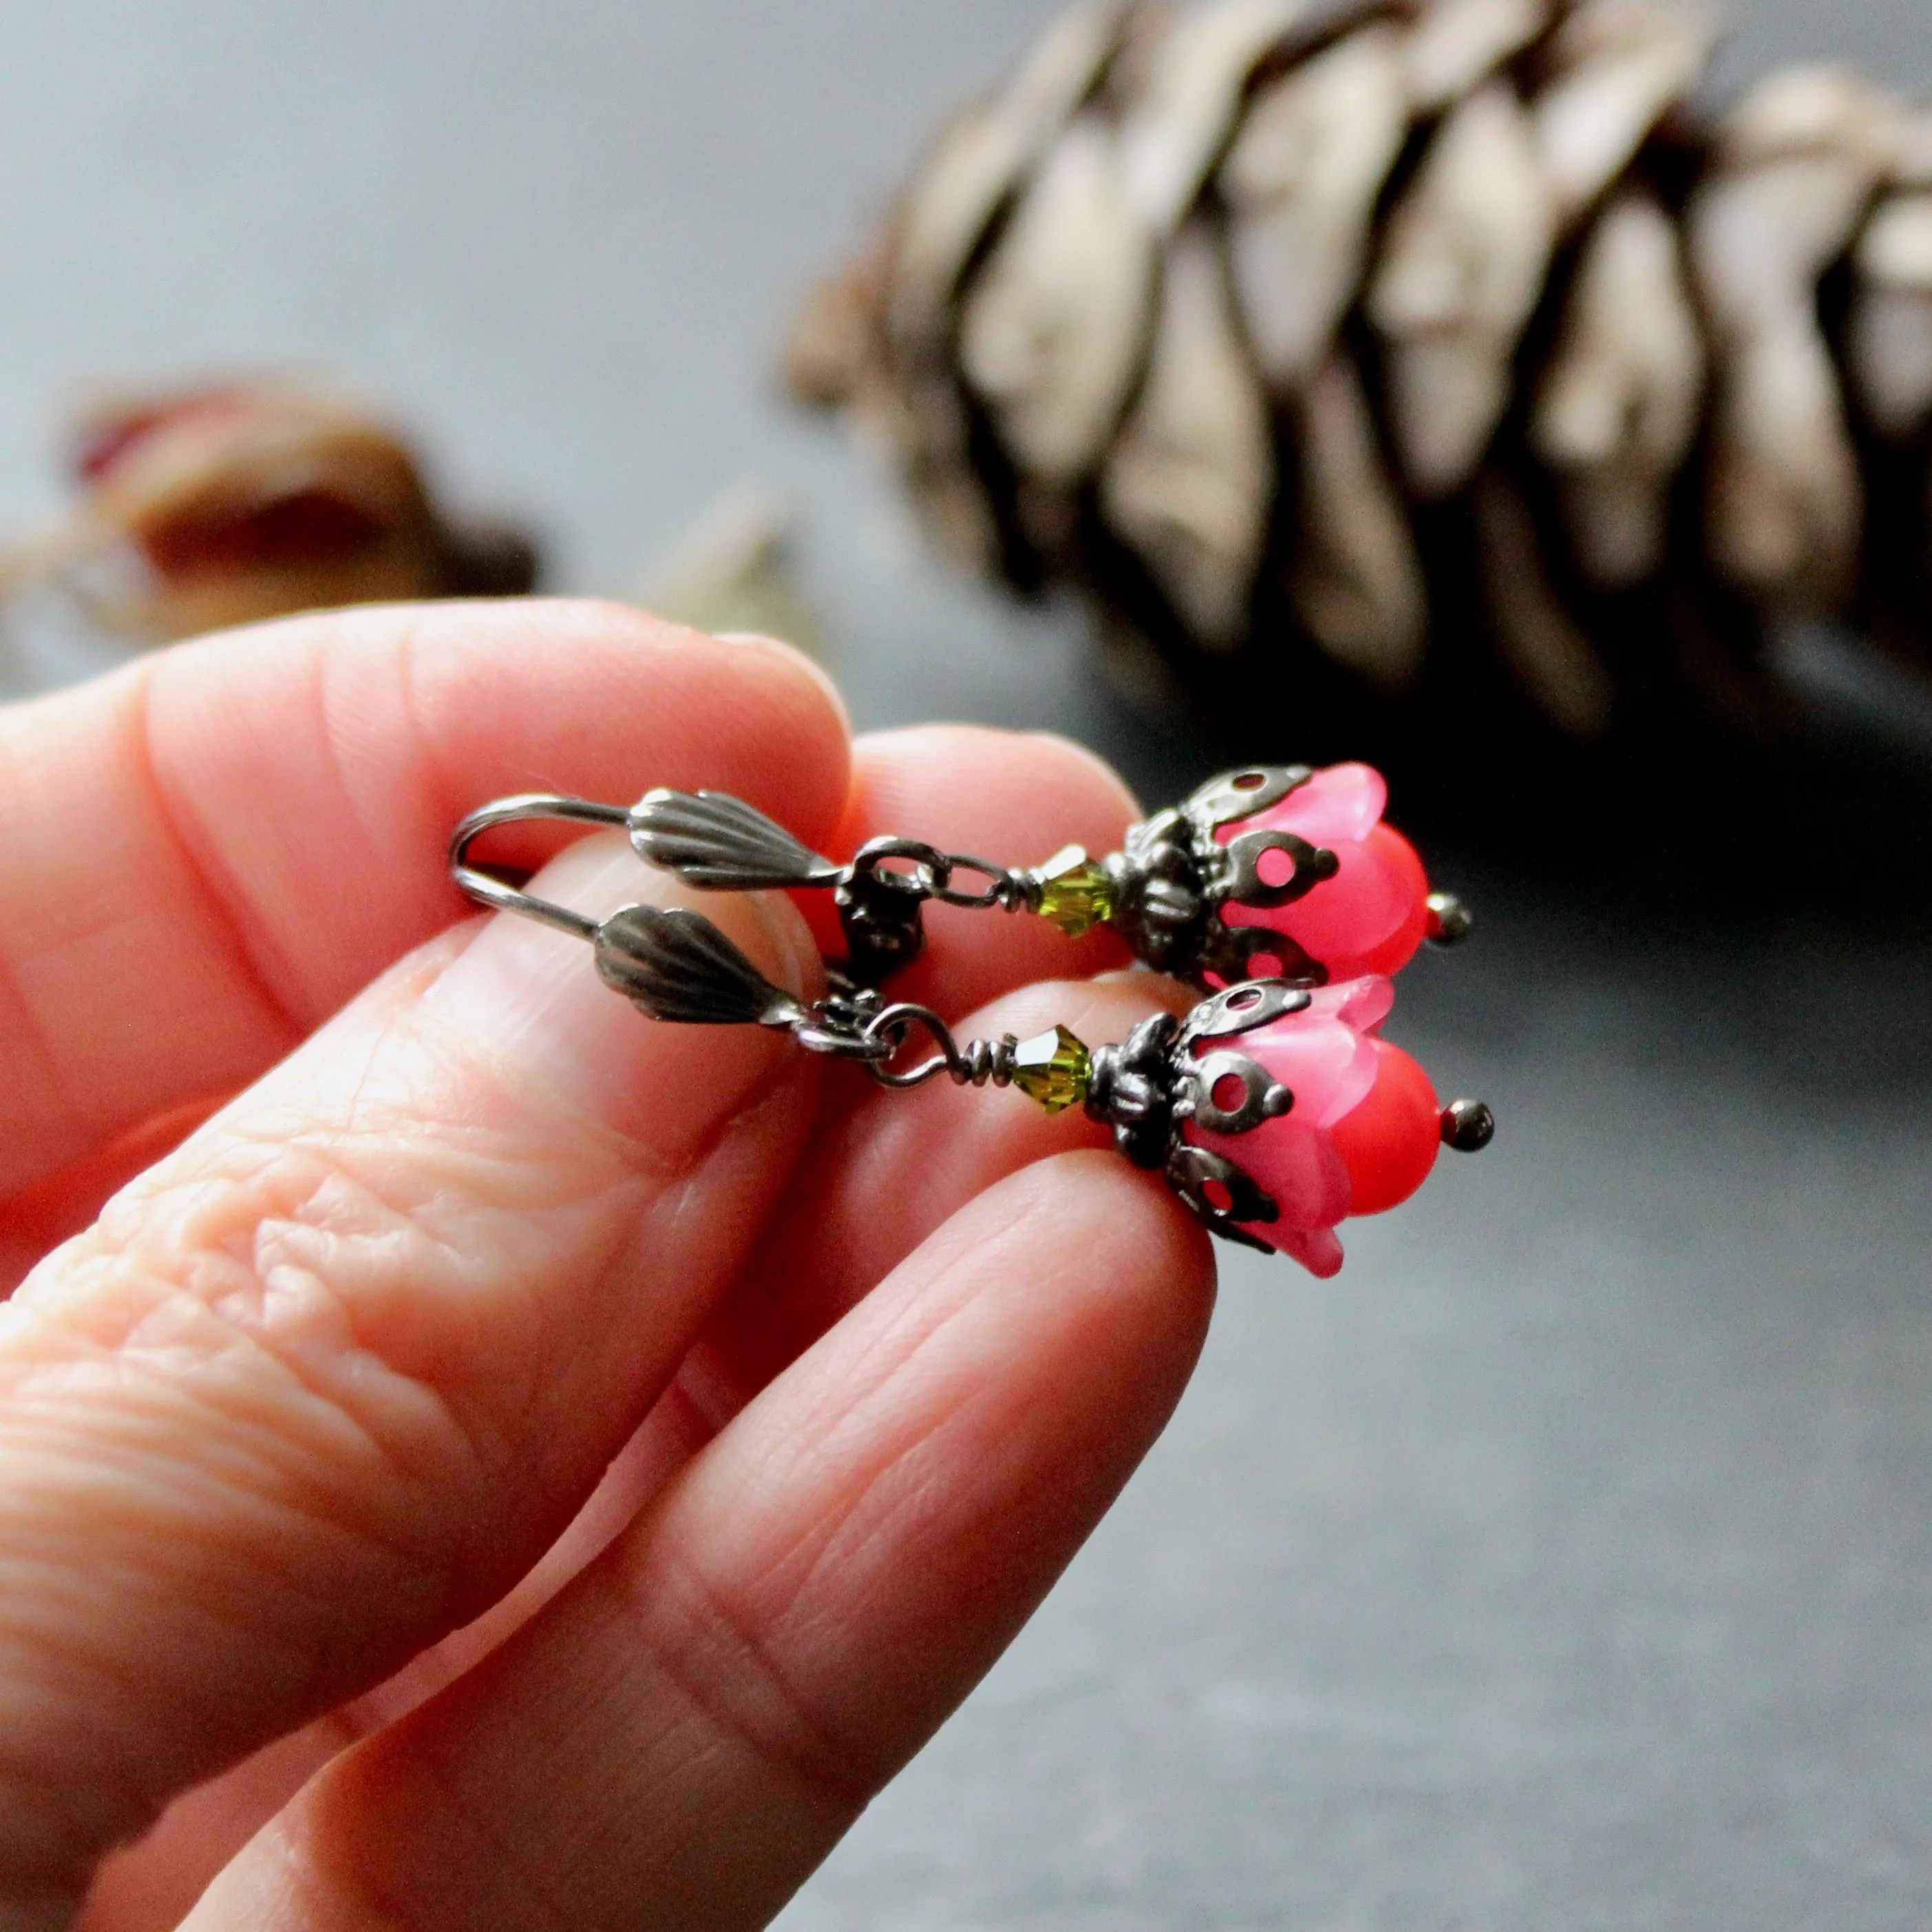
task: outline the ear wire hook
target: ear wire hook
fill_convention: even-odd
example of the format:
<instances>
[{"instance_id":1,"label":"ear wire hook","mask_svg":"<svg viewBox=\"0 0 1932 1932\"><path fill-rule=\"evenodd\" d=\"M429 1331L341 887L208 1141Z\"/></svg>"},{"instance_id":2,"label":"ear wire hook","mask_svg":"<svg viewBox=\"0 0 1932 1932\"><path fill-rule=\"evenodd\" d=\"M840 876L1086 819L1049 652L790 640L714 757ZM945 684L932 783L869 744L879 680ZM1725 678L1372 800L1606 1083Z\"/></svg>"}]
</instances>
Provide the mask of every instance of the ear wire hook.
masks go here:
<instances>
[{"instance_id":1,"label":"ear wire hook","mask_svg":"<svg viewBox=\"0 0 1932 1932\"><path fill-rule=\"evenodd\" d=\"M751 1022L787 1029L806 1049L860 1061L881 1086L908 1089L946 1072L958 1084L1006 1086L1025 1077L1024 1048L1012 1037L959 1046L946 1023L926 1006L903 1003L880 1007L874 992L806 1005L770 983L710 920L694 911L630 905L601 922L533 895L469 860L469 848L488 830L531 819L635 828L654 808L698 807L700 829L717 830L710 821L724 808L749 815L735 800L659 792L648 794L642 808L626 808L561 794L528 794L500 799L468 814L455 829L448 848L452 878L479 906L526 916L590 944L601 977L658 1020L722 1023ZM908 842L880 839L861 855L868 866L882 857L911 858L920 871L908 884L922 896L946 897L956 904L1001 904L1001 869ZM914 1028L924 1028L940 1050L917 1066L894 1072L890 1064ZM795 870L808 883L816 872L842 876L800 848L802 863L779 849L780 877ZM983 896L949 890L953 868L982 872L995 883ZM678 870L688 873L698 863L688 853ZM774 836L794 843L774 826Z\"/></svg>"},{"instance_id":2,"label":"ear wire hook","mask_svg":"<svg viewBox=\"0 0 1932 1932\"><path fill-rule=\"evenodd\" d=\"M526 820L552 820L595 826L633 826L633 810L560 794L531 794L500 799L467 815L454 830L448 849L452 879L468 898L484 908L526 916L590 944L599 976L655 1019L686 1024L753 1023L790 1031L801 1048L877 1066L891 1057L896 1044L864 1026L873 1006L832 999L808 1004L768 981L714 922L695 910L632 904L599 921L531 894L503 877L470 862L469 849L478 838L496 827Z\"/></svg>"},{"instance_id":3,"label":"ear wire hook","mask_svg":"<svg viewBox=\"0 0 1932 1932\"><path fill-rule=\"evenodd\" d=\"M516 913L586 940L595 940L599 922L524 891L506 879L468 862L469 847L484 832L506 824L531 820L552 820L593 825L626 826L631 817L628 808L564 795L532 793L502 798L468 814L456 827L449 845L449 865L453 882L474 902L488 909Z\"/></svg>"}]
</instances>

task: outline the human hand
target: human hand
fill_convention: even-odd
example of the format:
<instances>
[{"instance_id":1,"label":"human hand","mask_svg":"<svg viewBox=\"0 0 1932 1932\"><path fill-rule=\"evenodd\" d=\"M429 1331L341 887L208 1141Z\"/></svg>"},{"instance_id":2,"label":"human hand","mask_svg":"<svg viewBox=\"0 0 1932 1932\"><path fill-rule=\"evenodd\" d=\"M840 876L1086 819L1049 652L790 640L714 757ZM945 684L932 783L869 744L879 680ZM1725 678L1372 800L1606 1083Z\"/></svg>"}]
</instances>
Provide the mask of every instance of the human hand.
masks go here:
<instances>
[{"instance_id":1,"label":"human hand","mask_svg":"<svg viewBox=\"0 0 1932 1932\"><path fill-rule=\"evenodd\" d=\"M442 854L455 819L494 794L538 788L628 797L655 784L733 790L835 854L886 828L996 855L1114 844L1131 802L1102 766L1058 741L940 728L848 742L835 702L803 662L773 646L719 644L610 607L538 603L356 612L205 640L80 691L0 712L1 1267L20 1289L0 1311L0 1932L195 1928L753 1927L769 1918L999 1654L1108 1504L1171 1411L1202 1339L1213 1288L1207 1240L1155 1179L1102 1151L1100 1129L992 1091L887 1094L761 1030L654 1025L598 983L580 945L514 920L463 922ZM1112 941L932 908L929 955L896 987L982 1036L1066 1022L1090 1040L1122 1038L1160 982L1088 982ZM808 989L818 951L790 901L762 894L704 907L772 978ZM700 902L607 844L586 841L546 869L540 890L598 913L628 898Z\"/></svg>"}]
</instances>

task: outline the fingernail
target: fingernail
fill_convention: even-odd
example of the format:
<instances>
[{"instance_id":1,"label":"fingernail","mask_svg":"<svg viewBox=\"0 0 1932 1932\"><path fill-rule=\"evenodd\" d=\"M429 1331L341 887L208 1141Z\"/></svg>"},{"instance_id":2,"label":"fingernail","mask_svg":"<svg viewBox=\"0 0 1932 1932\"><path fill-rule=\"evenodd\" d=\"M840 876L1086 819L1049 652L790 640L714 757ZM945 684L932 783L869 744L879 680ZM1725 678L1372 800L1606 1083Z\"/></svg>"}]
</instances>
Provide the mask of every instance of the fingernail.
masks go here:
<instances>
[{"instance_id":1,"label":"fingernail","mask_svg":"<svg viewBox=\"0 0 1932 1932\"><path fill-rule=\"evenodd\" d=\"M802 1056L788 1036L755 1026L688 1026L651 1020L597 976L591 946L583 940L514 914L500 914L421 996L417 1009L434 1023L464 1034L472 1049L487 1056L514 1086L592 1114L620 1134L650 1142L655 1156L675 1166ZM627 903L688 908L704 912L774 982L809 998L816 994L818 964L801 917L779 894L703 894L643 865L619 836L580 841L544 868L527 889L535 895L599 920Z\"/></svg>"}]
</instances>

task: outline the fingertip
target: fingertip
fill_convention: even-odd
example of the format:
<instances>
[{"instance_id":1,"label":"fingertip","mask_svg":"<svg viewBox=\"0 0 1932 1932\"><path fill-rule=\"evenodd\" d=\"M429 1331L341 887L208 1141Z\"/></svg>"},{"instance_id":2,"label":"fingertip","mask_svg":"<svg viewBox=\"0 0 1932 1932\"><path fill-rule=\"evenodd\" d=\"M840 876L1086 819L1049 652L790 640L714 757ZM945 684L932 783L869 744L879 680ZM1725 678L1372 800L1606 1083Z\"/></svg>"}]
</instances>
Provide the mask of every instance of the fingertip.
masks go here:
<instances>
[{"instance_id":1,"label":"fingertip","mask_svg":"<svg viewBox=\"0 0 1932 1932\"><path fill-rule=\"evenodd\" d=\"M886 835L921 842L991 868L1018 870L1038 865L1072 844L1098 857L1118 848L1132 814L1132 799L1114 775L1090 754L1054 736L944 723L868 734L854 741L850 790L828 855L843 860L871 838ZM924 1001L946 1012L964 1011L1008 988L1042 978L1088 974L1126 962L1128 950L1113 929L1102 926L1071 940L1042 919L989 917L982 909L934 905L926 914L930 950L895 986L901 997ZM828 908L811 913L828 948L839 944Z\"/></svg>"},{"instance_id":2,"label":"fingertip","mask_svg":"<svg viewBox=\"0 0 1932 1932\"><path fill-rule=\"evenodd\" d=\"M817 687L838 722L843 736L849 740L852 735L850 713L842 693L827 670L802 648L766 633L750 631L712 633L715 642L730 646L742 646L766 652L783 659L790 671L803 676Z\"/></svg>"},{"instance_id":3,"label":"fingertip","mask_svg":"<svg viewBox=\"0 0 1932 1932\"><path fill-rule=\"evenodd\" d=\"M637 720L631 792L663 784L687 789L736 788L808 840L822 838L836 822L850 786L851 724L842 698L824 669L783 640L750 633L713 635L613 599L519 599L507 604L419 607L412 647L417 655L454 652L459 674L469 674L484 638L478 620L488 617L490 646L510 656L517 670L562 659L572 676L609 704L608 718ZM634 768L652 742L674 752L646 772ZM472 676L463 678L472 701L478 694Z\"/></svg>"},{"instance_id":4,"label":"fingertip","mask_svg":"<svg viewBox=\"0 0 1932 1932\"><path fill-rule=\"evenodd\" d=\"M1109 968L1092 975L1092 983L1110 987L1120 986L1143 998L1156 1008L1171 1012L1178 1018L1185 1018L1202 998L1200 992L1180 980L1136 964Z\"/></svg>"},{"instance_id":5,"label":"fingertip","mask_svg":"<svg viewBox=\"0 0 1932 1932\"><path fill-rule=\"evenodd\" d=\"M784 1604L802 1633L796 1680L814 1703L837 1707L856 1759L884 1774L911 1752L1010 1640L1110 1505L1168 1420L1198 1358L1213 1304L1214 1274L1206 1237L1156 1181L1108 1152L1060 1154L1005 1178L956 1213L761 1395L713 1444L700 1474L656 1526L662 1536L674 1519L700 1535L725 1493L742 1524L741 1573L758 1600ZM796 1445L816 1441L830 1451L802 1458Z\"/></svg>"},{"instance_id":6,"label":"fingertip","mask_svg":"<svg viewBox=\"0 0 1932 1932\"><path fill-rule=\"evenodd\" d=\"M1055 755L1086 767L1099 788L1111 793L1125 818L1130 822L1144 815L1139 802L1121 774L1100 754L1076 740L1054 731L1036 730L1026 734L1034 743L1050 748Z\"/></svg>"},{"instance_id":7,"label":"fingertip","mask_svg":"<svg viewBox=\"0 0 1932 1932\"><path fill-rule=\"evenodd\" d=\"M1216 1294L1216 1269L1210 1238L1155 1175L1134 1168L1113 1150L1088 1148L1057 1152L1006 1176L962 1208L902 1263L895 1277L904 1284L953 1277L960 1292L986 1298L988 1318L1004 1324L1028 1365L1024 1378L1048 1386L1066 1437L1107 1442L1122 1477L1150 1444L1180 1397L1204 1344Z\"/></svg>"},{"instance_id":8,"label":"fingertip","mask_svg":"<svg viewBox=\"0 0 1932 1932\"><path fill-rule=\"evenodd\" d=\"M1204 1342L1217 1292L1217 1268L1211 1239L1156 1174L1134 1168L1114 1151L1088 1148L1058 1154L1028 1169L1026 1178L1052 1197L1046 1220L1063 1221L1075 1202L1086 1231L1082 1267L1112 1335L1150 1364L1166 1360L1178 1371L1171 1390L1177 1399Z\"/></svg>"}]
</instances>

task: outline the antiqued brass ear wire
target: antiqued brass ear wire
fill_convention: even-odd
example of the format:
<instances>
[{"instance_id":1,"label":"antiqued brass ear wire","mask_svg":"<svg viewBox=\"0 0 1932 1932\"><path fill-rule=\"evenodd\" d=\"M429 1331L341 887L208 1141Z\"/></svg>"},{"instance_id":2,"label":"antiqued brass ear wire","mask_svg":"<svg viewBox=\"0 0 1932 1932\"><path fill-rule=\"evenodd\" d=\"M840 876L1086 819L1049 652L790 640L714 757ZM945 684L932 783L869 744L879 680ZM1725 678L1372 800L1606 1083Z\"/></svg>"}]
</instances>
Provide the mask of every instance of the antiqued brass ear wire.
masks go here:
<instances>
[{"instance_id":1,"label":"antiqued brass ear wire","mask_svg":"<svg viewBox=\"0 0 1932 1932\"><path fill-rule=\"evenodd\" d=\"M599 975L653 1018L671 1023L755 1024L788 1030L807 1049L862 1063L883 1086L908 1088L946 1072L963 1084L1018 1085L1054 1111L1083 1096L1059 1097L1053 1070L1042 1067L1036 1080L1034 1058L1015 1040L958 1046L945 1023L928 1008L909 1003L886 1004L876 988L838 981L826 999L808 1004L771 983L712 922L692 910L629 904L599 922L540 898L470 860L470 848L488 831L522 820L554 820L629 829L634 847L656 864L666 825L656 805L684 801L683 794L655 792L631 810L554 794L525 794L501 800L469 815L457 829L450 848L453 880L478 904L530 918L590 942ZM674 870L686 884L709 890L836 884L845 870L820 858L756 810L722 794L696 794L695 833L682 832ZM923 1028L940 1052L914 1068L896 1070L890 1065L908 1036Z\"/></svg>"},{"instance_id":2,"label":"antiqued brass ear wire","mask_svg":"<svg viewBox=\"0 0 1932 1932\"><path fill-rule=\"evenodd\" d=\"M958 1085L1014 1087L1052 1114L1080 1105L1136 1166L1158 1171L1198 1219L1216 1234L1291 1255L1323 1276L1341 1265L1336 1222L1394 1204L1421 1184L1441 1144L1471 1151L1488 1144L1495 1123L1480 1102L1439 1106L1420 1066L1378 1036L1393 994L1379 971L1336 978L1286 929L1258 923L1239 939L1242 916L1263 917L1349 876L1352 856L1379 857L1384 868L1358 871L1358 904L1330 901L1323 932L1332 950L1370 943L1406 959L1426 921L1385 889L1408 849L1376 854L1380 800L1346 766L1342 781L1310 802L1332 823L1367 835L1327 848L1280 824L1238 828L1311 784L1306 768L1256 768L1258 783L1233 773L1130 834L1125 850L1097 866L1073 852L1028 872L1006 868L902 838L874 839L844 866L819 856L754 808L726 794L653 790L630 808L548 794L506 798L469 815L452 839L452 876L476 904L536 920L589 942L599 976L650 1017L667 1023L758 1025L788 1032L803 1049L859 1063L880 1086L902 1090L945 1076ZM1124 1042L1091 1048L1063 1026L1032 1038L960 1042L930 1007L885 999L880 983L923 948L920 909L927 901L1042 914L1074 932L1109 917L1164 965L1184 962L1211 992L1184 1021L1158 1013ZM502 825L534 818L622 828L640 856L704 890L831 889L849 947L823 999L807 1002L771 982L712 922L694 910L632 904L598 921L544 899L470 858L476 841ZM1294 970L1219 981L1259 955ZM1268 853L1285 854L1288 876L1271 884L1262 870ZM922 1034L934 1050L907 1064L904 1052ZM953 884L962 872L987 882L976 891Z\"/></svg>"}]
</instances>

